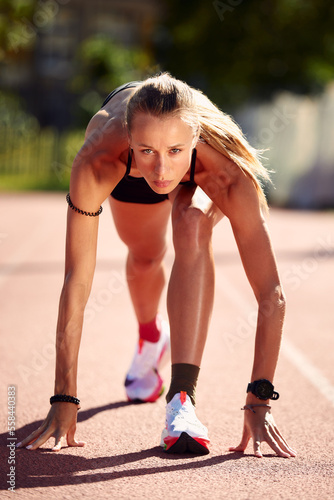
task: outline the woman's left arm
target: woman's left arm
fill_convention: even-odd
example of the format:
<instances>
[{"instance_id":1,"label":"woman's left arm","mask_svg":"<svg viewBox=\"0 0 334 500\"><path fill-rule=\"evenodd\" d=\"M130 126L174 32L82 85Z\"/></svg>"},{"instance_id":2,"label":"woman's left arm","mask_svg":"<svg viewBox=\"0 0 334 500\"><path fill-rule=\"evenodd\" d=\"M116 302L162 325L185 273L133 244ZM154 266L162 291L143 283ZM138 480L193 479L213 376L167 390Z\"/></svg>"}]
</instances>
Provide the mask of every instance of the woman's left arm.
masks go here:
<instances>
[{"instance_id":1,"label":"woman's left arm","mask_svg":"<svg viewBox=\"0 0 334 500\"><path fill-rule=\"evenodd\" d=\"M221 196L218 195L214 201L229 218L245 271L258 303L258 317L255 342L255 350L253 366L250 382L265 379L273 383L274 376L279 354L285 310L285 299L267 226L262 213L258 195L253 182L249 176L240 172L227 189L223 190ZM247 407L244 412L244 425L242 438L239 446L229 449L233 451L244 451L250 439L253 438L254 452L257 457L262 457L261 448L261 442L266 441L279 456L286 457L295 456L295 452L287 443L278 429L269 408L265 406ZM246 405L270 404L270 400L259 399L249 391L246 400Z\"/></svg>"}]
</instances>

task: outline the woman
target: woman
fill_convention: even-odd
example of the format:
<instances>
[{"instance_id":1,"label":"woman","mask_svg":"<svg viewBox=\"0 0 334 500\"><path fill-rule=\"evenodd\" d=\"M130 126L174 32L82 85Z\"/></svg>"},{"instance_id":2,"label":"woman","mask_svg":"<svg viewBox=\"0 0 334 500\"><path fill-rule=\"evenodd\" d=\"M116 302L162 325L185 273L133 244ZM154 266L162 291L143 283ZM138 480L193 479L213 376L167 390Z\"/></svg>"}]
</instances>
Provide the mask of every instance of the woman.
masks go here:
<instances>
[{"instance_id":1,"label":"woman","mask_svg":"<svg viewBox=\"0 0 334 500\"><path fill-rule=\"evenodd\" d=\"M211 238L213 228L224 215L229 218L246 273L258 303L258 320L253 369L247 391L242 439L240 445L230 450L243 451L252 437L256 456L261 457L261 442L266 441L279 456L288 457L296 455L279 432L271 415L269 401L278 397L272 384L278 357L285 309L285 302L267 229L262 213L267 204L258 179L268 175L236 124L201 93L166 73L142 82L133 82L117 89L109 95L101 109L89 122L84 144L74 161L71 176L67 225L65 278L60 300L57 334L55 394L51 399L51 408L42 426L17 445L35 450L51 436L55 437L54 451L60 450L65 435L69 446L84 446L75 439L77 406L77 365L84 310L90 291L94 272L100 205L108 196L118 234L128 247L127 272L129 290L139 325L139 343L125 382L127 395L130 400L155 401L162 392L162 381L158 371L160 360L168 345L168 326L158 314L159 302L165 282L163 260L166 247L166 228L171 213L175 259L169 282L167 303L171 336L172 378L166 401L166 426L162 435L162 444L166 451L180 453L189 451L201 454L208 454L208 432L195 415L195 391L213 303L214 275Z\"/></svg>"}]
</instances>

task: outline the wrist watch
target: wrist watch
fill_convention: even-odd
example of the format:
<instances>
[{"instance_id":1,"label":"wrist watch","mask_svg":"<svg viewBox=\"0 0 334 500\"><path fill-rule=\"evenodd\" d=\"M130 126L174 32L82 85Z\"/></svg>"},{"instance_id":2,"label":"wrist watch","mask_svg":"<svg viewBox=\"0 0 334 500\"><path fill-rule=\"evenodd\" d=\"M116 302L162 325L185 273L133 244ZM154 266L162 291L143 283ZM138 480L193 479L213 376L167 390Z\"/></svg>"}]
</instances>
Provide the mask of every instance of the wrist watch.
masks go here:
<instances>
[{"instance_id":1,"label":"wrist watch","mask_svg":"<svg viewBox=\"0 0 334 500\"><path fill-rule=\"evenodd\" d=\"M256 381L255 381L248 384L246 393L251 392L258 398L262 400L271 399L276 401L279 397L279 393L275 391L274 392L274 387L273 385L269 380L265 379L261 379Z\"/></svg>"}]
</instances>

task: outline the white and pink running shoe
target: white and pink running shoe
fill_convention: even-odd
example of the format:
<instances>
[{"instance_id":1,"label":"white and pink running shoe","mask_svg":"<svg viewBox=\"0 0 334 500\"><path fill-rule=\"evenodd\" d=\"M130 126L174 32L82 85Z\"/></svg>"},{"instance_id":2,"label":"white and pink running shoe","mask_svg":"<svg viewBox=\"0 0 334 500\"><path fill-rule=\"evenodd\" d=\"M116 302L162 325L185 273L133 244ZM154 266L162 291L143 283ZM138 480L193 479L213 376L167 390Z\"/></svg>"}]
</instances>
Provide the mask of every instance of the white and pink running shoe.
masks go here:
<instances>
[{"instance_id":1,"label":"white and pink running shoe","mask_svg":"<svg viewBox=\"0 0 334 500\"><path fill-rule=\"evenodd\" d=\"M207 428L196 418L195 409L190 398L185 391L175 394L173 398L166 406L166 426L162 433L161 440L161 445L167 453L192 453L202 455L209 454L208 446L210 442Z\"/></svg>"},{"instance_id":2,"label":"white and pink running shoe","mask_svg":"<svg viewBox=\"0 0 334 500\"><path fill-rule=\"evenodd\" d=\"M139 339L133 359L129 370L126 376L125 385L126 394L129 401L148 402L155 402L164 391L163 381L159 373L159 369L164 365L167 360L170 349L170 335L168 322L163 320L161 323L161 332L159 341L155 343Z\"/></svg>"}]
</instances>

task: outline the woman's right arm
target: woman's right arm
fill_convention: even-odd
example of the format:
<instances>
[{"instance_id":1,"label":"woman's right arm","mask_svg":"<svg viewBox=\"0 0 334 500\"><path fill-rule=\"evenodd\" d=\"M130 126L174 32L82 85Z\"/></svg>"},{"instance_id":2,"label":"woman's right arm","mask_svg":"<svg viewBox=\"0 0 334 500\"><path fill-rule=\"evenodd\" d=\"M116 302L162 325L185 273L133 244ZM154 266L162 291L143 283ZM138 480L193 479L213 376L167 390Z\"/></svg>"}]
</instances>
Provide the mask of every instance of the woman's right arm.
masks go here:
<instances>
[{"instance_id":1,"label":"woman's right arm","mask_svg":"<svg viewBox=\"0 0 334 500\"><path fill-rule=\"evenodd\" d=\"M84 311L91 289L95 267L98 229L98 217L85 216L69 208L67 218L66 248L65 265L65 276L60 298L56 338L56 364L54 394L64 394L77 397L77 375L78 357L83 323ZM70 195L73 205L87 212L96 212L124 174L124 164L118 160L120 152L119 148L124 148L125 144L118 143L112 151L103 148L103 142L96 147L92 148L88 137L73 163L70 186ZM18 448L29 445L29 449L33 450L44 444L51 436L55 437L55 445L53 451L59 451L66 438L67 446L84 446L83 442L76 441L75 436L77 416L77 405L65 402L54 402L47 416L42 425L19 444Z\"/></svg>"},{"instance_id":2,"label":"woman's right arm","mask_svg":"<svg viewBox=\"0 0 334 500\"><path fill-rule=\"evenodd\" d=\"M83 315L91 286L95 263L95 257L98 226L98 220L76 213L69 208L67 220L66 253L66 268L64 282L60 297L56 338L56 364L54 394L63 394L77 397L77 373L78 357L83 321ZM46 418L40 427L22 441L19 447L28 446L29 450L34 450L41 446L51 437L55 437L55 444L52 451L59 451L66 441L68 446L84 446L83 442L76 441L75 436L78 406L72 403L56 402L51 406Z\"/></svg>"}]
</instances>

